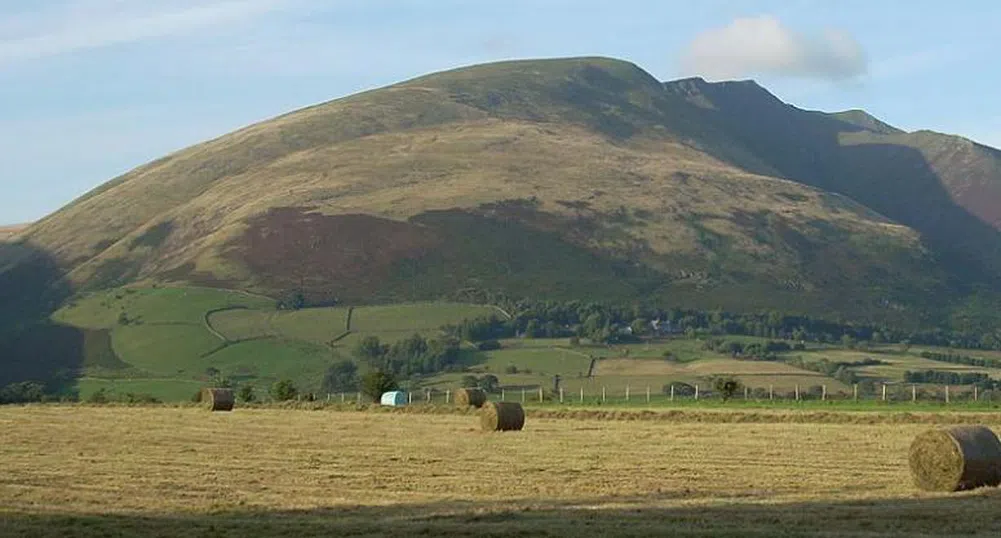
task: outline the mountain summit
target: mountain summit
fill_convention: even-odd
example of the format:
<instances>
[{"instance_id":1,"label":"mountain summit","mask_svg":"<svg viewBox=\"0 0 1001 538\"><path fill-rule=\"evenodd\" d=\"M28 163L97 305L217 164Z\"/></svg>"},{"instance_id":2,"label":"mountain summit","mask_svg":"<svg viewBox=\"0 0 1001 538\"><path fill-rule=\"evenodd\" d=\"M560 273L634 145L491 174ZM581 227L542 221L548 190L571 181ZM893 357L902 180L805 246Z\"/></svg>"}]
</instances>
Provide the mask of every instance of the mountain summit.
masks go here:
<instances>
[{"instance_id":1,"label":"mountain summit","mask_svg":"<svg viewBox=\"0 0 1001 538\"><path fill-rule=\"evenodd\" d=\"M301 290L311 301L379 302L435 298L481 289L521 296L626 301L649 299L672 305L743 310L771 308L855 319L924 321L946 317L979 290L996 290L1001 268L1001 152L954 137L924 132L904 133L859 110L831 114L797 109L750 81L711 83L696 78L663 83L633 64L605 57L498 62L441 72L299 110L168 155L110 181L25 231L22 243L52 259L76 288L100 288L135 282L181 282L245 289L275 295Z\"/></svg>"}]
</instances>

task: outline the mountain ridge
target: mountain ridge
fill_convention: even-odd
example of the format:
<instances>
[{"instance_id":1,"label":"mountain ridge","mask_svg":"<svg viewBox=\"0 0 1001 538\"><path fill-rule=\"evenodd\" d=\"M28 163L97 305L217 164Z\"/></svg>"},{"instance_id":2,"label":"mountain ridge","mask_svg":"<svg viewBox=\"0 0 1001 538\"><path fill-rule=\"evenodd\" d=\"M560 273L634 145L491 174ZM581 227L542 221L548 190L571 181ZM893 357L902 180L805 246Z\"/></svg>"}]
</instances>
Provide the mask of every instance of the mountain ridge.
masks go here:
<instances>
[{"instance_id":1,"label":"mountain ridge","mask_svg":"<svg viewBox=\"0 0 1001 538\"><path fill-rule=\"evenodd\" d=\"M782 308L865 318L943 319L975 289L997 291L1001 254L1001 152L918 131L907 134L860 110L827 113L802 110L783 102L753 81L710 83L698 78L661 82L635 64L608 58L584 57L480 64L422 76L283 114L154 160L104 184L30 227L21 240L53 257L77 287L98 288L140 282L179 282L233 287L277 295L300 287L320 300L387 301L442 297L460 288L492 286L547 297L588 296L604 283L606 300L667 300L681 305L731 309Z\"/></svg>"}]
</instances>

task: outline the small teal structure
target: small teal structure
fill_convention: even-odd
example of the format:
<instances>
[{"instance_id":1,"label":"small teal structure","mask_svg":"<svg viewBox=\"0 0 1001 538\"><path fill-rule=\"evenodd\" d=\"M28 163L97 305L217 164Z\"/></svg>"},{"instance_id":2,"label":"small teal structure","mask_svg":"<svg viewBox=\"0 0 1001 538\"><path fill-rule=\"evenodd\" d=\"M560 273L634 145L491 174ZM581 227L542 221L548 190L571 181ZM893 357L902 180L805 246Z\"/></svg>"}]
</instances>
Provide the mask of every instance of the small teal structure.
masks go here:
<instances>
[{"instance_id":1,"label":"small teal structure","mask_svg":"<svg viewBox=\"0 0 1001 538\"><path fill-rule=\"evenodd\" d=\"M402 391L390 391L382 394L380 404L386 406L403 406L407 404L407 400L406 393Z\"/></svg>"}]
</instances>

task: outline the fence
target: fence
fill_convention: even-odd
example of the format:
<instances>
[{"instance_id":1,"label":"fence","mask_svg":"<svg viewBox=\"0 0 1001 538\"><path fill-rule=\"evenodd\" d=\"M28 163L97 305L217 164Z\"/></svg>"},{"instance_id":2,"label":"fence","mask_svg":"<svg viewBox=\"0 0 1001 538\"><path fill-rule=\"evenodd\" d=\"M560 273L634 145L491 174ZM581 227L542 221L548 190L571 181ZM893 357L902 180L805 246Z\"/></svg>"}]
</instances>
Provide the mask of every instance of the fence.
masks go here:
<instances>
[{"instance_id":1,"label":"fence","mask_svg":"<svg viewBox=\"0 0 1001 538\"><path fill-rule=\"evenodd\" d=\"M910 403L1001 403L1001 394L975 386L912 384L878 384L874 385L855 385L830 392L827 385L813 385L806 387L796 385L779 390L773 385L762 387L741 387L727 399L734 401L791 403L808 401ZM500 401L514 401L526 404L557 403L566 405L637 404L664 405L725 400L723 395L706 386L673 384L659 389L649 385L638 387L629 386L612 388L599 387L547 390L542 387L506 387L497 389L489 398ZM407 404L448 404L453 402L454 389L423 389L407 392ZM367 401L361 393L326 394L326 401L333 403L361 403Z\"/></svg>"}]
</instances>

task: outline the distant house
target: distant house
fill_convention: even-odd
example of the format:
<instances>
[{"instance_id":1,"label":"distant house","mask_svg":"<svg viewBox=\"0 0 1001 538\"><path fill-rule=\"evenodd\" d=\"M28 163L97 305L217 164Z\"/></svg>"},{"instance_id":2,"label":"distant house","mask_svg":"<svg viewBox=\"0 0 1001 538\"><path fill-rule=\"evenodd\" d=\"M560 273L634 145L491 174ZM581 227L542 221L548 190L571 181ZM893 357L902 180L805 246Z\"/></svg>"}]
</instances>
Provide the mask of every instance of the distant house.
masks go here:
<instances>
[{"instance_id":1,"label":"distant house","mask_svg":"<svg viewBox=\"0 0 1001 538\"><path fill-rule=\"evenodd\" d=\"M663 336L680 333L681 332L680 327L675 325L669 320L654 319L650 323L653 334L659 336Z\"/></svg>"}]
</instances>

